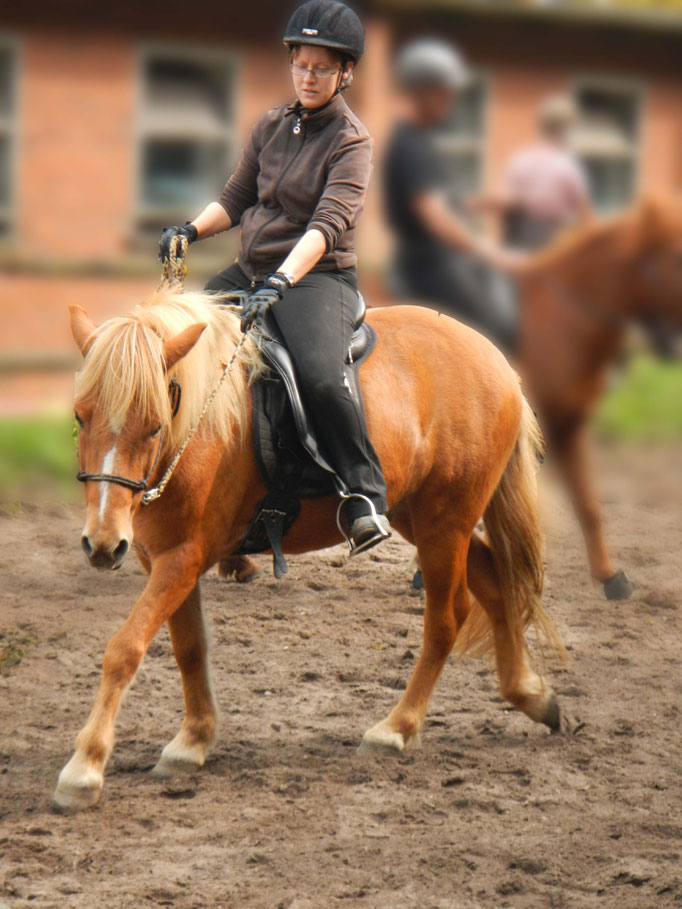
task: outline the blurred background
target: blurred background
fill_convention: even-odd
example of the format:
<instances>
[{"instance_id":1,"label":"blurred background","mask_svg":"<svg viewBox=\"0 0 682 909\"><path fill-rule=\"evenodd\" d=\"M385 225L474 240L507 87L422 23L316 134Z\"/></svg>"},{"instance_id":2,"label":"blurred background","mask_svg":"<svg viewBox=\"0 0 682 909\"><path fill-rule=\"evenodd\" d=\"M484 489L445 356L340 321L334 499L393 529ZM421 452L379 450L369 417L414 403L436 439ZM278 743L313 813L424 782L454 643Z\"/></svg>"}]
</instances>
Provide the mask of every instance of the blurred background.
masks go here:
<instances>
[{"instance_id":1,"label":"blurred background","mask_svg":"<svg viewBox=\"0 0 682 909\"><path fill-rule=\"evenodd\" d=\"M252 124L267 108L292 98L286 55L279 39L291 9L288 3L253 0L250 4L176 2L96 4L82 0L61 3L30 1L0 11L0 426L0 501L12 502L46 484L61 497L74 495L70 402L76 358L68 328L66 304L83 304L96 322L124 311L150 294L158 281L157 243L161 227L191 218L218 196ZM615 212L628 206L643 193L676 194L682 187L682 0L375 0L354 5L366 23L367 51L348 99L375 138L377 172L391 127L391 63L396 47L421 34L451 40L461 49L477 74L439 142L452 165L453 192L469 195L496 191L511 155L535 137L538 108L549 93L570 94L579 112L573 147L587 173L592 204L599 213ZM682 437L682 371L677 363L661 363L639 350L602 405L596 422L603 434L639 438ZM362 287L370 304L387 299L385 273L392 243L382 215L380 175L375 172L358 241ZM189 283L195 287L232 260L238 241L235 230L191 249Z\"/></svg>"}]
</instances>

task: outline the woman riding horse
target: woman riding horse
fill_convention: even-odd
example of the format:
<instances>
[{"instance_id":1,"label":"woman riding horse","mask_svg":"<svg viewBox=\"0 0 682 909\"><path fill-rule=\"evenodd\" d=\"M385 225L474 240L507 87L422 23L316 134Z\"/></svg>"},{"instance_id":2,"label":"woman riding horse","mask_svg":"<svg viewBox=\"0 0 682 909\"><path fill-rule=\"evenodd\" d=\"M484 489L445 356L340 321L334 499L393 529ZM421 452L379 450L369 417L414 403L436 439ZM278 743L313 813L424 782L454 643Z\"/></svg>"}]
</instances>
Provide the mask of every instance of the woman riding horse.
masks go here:
<instances>
[{"instance_id":1,"label":"woman riding horse","mask_svg":"<svg viewBox=\"0 0 682 909\"><path fill-rule=\"evenodd\" d=\"M367 549L391 535L385 512L386 490L382 469L368 434L361 405L353 398L344 371L344 358L349 347L358 308L354 235L370 176L372 139L340 94L351 84L353 68L364 52L364 28L355 13L338 0L311 0L297 9L289 21L283 40L289 51L296 102L267 112L254 128L236 170L227 183L218 202L212 202L191 224L164 229L160 245L160 258L169 256L171 238L181 234L191 243L241 224L241 246L237 262L212 278L205 289L222 293L251 288L242 313L243 332L270 309L293 360L312 416L331 463L353 497L345 501L344 510L354 553Z\"/></svg>"}]
</instances>

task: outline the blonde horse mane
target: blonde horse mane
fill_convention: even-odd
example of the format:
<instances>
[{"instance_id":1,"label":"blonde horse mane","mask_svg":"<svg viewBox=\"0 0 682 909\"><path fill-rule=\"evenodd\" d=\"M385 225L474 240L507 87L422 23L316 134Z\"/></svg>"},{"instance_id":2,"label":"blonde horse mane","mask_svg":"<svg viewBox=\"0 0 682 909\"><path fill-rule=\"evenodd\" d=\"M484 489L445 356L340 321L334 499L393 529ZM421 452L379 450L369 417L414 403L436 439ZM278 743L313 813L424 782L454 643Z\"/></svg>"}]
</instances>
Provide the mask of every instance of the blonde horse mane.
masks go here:
<instances>
[{"instance_id":1,"label":"blonde horse mane","mask_svg":"<svg viewBox=\"0 0 682 909\"><path fill-rule=\"evenodd\" d=\"M219 379L241 336L238 316L214 294L195 292L178 293L161 287L150 299L136 306L128 316L108 320L97 329L76 383L76 397L92 396L114 425L122 426L131 407L144 419L161 423L166 446L175 446L183 440ZM247 422L247 385L264 368L255 342L249 338L239 352L238 359L201 423L200 436L224 440L243 435ZM198 322L206 323L206 328L193 348L167 375L163 366L163 342ZM172 416L168 385L170 378L176 378L182 389L181 405L176 417Z\"/></svg>"}]
</instances>

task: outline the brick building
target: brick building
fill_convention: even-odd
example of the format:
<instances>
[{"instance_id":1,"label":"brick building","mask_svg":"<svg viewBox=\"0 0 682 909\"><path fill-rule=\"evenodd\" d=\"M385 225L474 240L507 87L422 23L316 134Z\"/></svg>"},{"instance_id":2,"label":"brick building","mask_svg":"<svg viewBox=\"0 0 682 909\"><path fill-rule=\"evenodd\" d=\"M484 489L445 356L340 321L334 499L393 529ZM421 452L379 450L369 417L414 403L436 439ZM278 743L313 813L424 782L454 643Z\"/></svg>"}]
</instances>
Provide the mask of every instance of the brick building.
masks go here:
<instances>
[{"instance_id":1,"label":"brick building","mask_svg":"<svg viewBox=\"0 0 682 909\"><path fill-rule=\"evenodd\" d=\"M105 8L80 0L64 5L33 0L0 13L0 298L3 328L0 344L0 413L48 401L68 388L71 344L66 328L65 305L71 301L86 304L96 319L121 311L149 293L159 272L154 253L160 226L197 213L206 201L215 198L250 126L264 109L289 97L289 81L278 39L289 7L273 0L257 0L249 8L206 2L194 11L174 0L161 5L123 1ZM455 40L475 67L479 78L460 104L460 115L442 137L462 193L496 186L509 155L534 134L537 105L550 91L573 91L582 113L577 147L588 168L596 204L604 210L623 207L642 191L678 192L682 184L682 10L673 0L659 7L600 6L454 0L372 0L363 4L368 50L349 100L376 137L378 163L390 123L390 60L393 46L416 34L438 35ZM365 280L379 272L387 250L376 179L369 196L359 246ZM230 259L237 237L216 238L192 249L192 275L195 283ZM26 370L47 369L27 382Z\"/></svg>"}]
</instances>

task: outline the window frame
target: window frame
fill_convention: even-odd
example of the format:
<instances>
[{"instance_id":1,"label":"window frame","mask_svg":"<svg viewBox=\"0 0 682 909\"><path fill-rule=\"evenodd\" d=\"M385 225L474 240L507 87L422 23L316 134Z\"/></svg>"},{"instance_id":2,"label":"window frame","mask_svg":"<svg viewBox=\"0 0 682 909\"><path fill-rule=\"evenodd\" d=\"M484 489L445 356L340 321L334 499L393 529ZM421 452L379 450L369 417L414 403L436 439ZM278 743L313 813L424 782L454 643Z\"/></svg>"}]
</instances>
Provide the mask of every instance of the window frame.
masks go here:
<instances>
[{"instance_id":1,"label":"window frame","mask_svg":"<svg viewBox=\"0 0 682 909\"><path fill-rule=\"evenodd\" d=\"M4 246L16 240L17 218L17 185L19 170L20 106L20 83L22 74L21 57L22 49L19 37L12 32L0 31L0 51L9 51L12 59L12 110L8 118L0 117L0 135L7 136L9 145L8 164L9 191L7 204L0 207L0 225L5 225L5 229L0 228L0 244Z\"/></svg>"},{"instance_id":2,"label":"window frame","mask_svg":"<svg viewBox=\"0 0 682 909\"><path fill-rule=\"evenodd\" d=\"M476 70L472 74L472 82L480 86L482 94L481 136L473 139L452 134L448 137L447 135L439 136L437 142L438 149L442 154L454 156L458 154L476 154L480 162L480 177L477 186L471 188L471 193L475 195L484 191L488 183L491 156L490 141L490 129L492 113L493 81L490 70Z\"/></svg>"},{"instance_id":3,"label":"window frame","mask_svg":"<svg viewBox=\"0 0 682 909\"><path fill-rule=\"evenodd\" d=\"M625 75L592 73L586 72L576 76L571 80L570 91L576 105L579 119L581 114L580 93L586 89L629 95L635 100L635 133L629 154L621 156L620 160L631 161L633 172L630 198L615 210L624 209L635 200L641 191L643 172L642 166L646 124L646 108L648 96L648 87L646 81ZM576 155L583 164L586 156L577 148ZM605 156L605 159L616 160L615 156ZM610 212L614 209L606 209Z\"/></svg>"},{"instance_id":4,"label":"window frame","mask_svg":"<svg viewBox=\"0 0 682 909\"><path fill-rule=\"evenodd\" d=\"M225 67L232 75L227 77L232 114L231 122L227 123L224 131L204 134L207 141L223 141L225 145L224 168L226 177L236 160L239 150L241 87L241 55L232 48L218 45L188 44L173 42L144 42L138 46L135 82L135 108L133 138L132 225L132 236L139 238L148 237L149 232L143 225L157 218L161 220L167 217L163 209L145 205L143 198L144 180L144 159L145 143L157 137L162 139L164 135L145 124L145 103L146 67L157 56L200 64L218 64ZM197 140L201 135L190 129L184 136L181 129L172 138ZM196 212L187 212L188 218Z\"/></svg>"}]
</instances>

